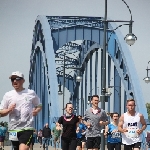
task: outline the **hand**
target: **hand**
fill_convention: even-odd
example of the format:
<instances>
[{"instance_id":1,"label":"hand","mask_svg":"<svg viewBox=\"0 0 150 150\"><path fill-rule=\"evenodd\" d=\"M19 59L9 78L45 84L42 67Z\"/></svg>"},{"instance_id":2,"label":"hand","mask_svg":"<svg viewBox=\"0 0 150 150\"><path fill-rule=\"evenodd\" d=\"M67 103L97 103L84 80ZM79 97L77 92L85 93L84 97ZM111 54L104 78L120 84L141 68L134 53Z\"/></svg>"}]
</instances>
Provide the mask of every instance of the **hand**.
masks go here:
<instances>
[{"instance_id":1,"label":"hand","mask_svg":"<svg viewBox=\"0 0 150 150\"><path fill-rule=\"evenodd\" d=\"M107 132L104 132L104 136L107 136Z\"/></svg>"},{"instance_id":2,"label":"hand","mask_svg":"<svg viewBox=\"0 0 150 150\"><path fill-rule=\"evenodd\" d=\"M123 134L124 132L128 132L129 131L125 128L123 129L122 130Z\"/></svg>"},{"instance_id":3,"label":"hand","mask_svg":"<svg viewBox=\"0 0 150 150\"><path fill-rule=\"evenodd\" d=\"M99 125L103 125L103 121L98 122L101 124Z\"/></svg>"},{"instance_id":4,"label":"hand","mask_svg":"<svg viewBox=\"0 0 150 150\"><path fill-rule=\"evenodd\" d=\"M34 107L32 112L33 116L35 116L39 113L38 112Z\"/></svg>"},{"instance_id":5,"label":"hand","mask_svg":"<svg viewBox=\"0 0 150 150\"><path fill-rule=\"evenodd\" d=\"M140 135L143 131L142 129L138 129L136 132Z\"/></svg>"},{"instance_id":6,"label":"hand","mask_svg":"<svg viewBox=\"0 0 150 150\"><path fill-rule=\"evenodd\" d=\"M8 108L9 112L11 112L15 109L16 105L14 102L13 104L11 104Z\"/></svg>"},{"instance_id":7,"label":"hand","mask_svg":"<svg viewBox=\"0 0 150 150\"><path fill-rule=\"evenodd\" d=\"M87 128L90 128L91 126L91 125L88 121L86 124Z\"/></svg>"}]
</instances>

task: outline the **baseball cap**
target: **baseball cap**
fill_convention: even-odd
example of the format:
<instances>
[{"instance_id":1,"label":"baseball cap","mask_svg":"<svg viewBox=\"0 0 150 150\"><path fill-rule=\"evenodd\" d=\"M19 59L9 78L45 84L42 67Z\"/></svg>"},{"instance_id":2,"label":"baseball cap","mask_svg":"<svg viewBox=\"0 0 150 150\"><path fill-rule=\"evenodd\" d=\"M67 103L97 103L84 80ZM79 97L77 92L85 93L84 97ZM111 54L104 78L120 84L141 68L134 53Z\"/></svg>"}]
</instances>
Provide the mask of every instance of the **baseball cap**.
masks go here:
<instances>
[{"instance_id":1,"label":"baseball cap","mask_svg":"<svg viewBox=\"0 0 150 150\"><path fill-rule=\"evenodd\" d=\"M9 78L10 80L12 76L17 76L23 78L24 78L23 72L22 74L20 71L14 71L16 72L12 72L11 76Z\"/></svg>"}]
</instances>

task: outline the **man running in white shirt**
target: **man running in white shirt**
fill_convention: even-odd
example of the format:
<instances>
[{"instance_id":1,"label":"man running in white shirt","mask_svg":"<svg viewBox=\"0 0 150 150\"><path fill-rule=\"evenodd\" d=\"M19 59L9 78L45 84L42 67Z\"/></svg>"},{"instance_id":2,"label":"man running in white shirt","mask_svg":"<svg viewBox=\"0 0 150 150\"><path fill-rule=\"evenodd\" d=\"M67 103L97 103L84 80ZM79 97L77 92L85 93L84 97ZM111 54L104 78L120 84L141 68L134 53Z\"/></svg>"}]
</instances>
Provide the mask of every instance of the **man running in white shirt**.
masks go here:
<instances>
[{"instance_id":1,"label":"man running in white shirt","mask_svg":"<svg viewBox=\"0 0 150 150\"><path fill-rule=\"evenodd\" d=\"M2 101L1 100L0 111L1 116L5 116L9 114L9 129L8 127L9 133L9 137L12 142L12 144L14 148L14 150L29 150L30 145L32 141L33 131L33 116L36 116L41 109L40 99L39 98L34 91L29 89L25 89L23 86L23 84L25 81L24 76L21 72L17 71L12 73L10 77L12 85L14 88L14 90L12 90L6 93L5 94ZM33 105L36 108L32 108Z\"/></svg>"},{"instance_id":2,"label":"man running in white shirt","mask_svg":"<svg viewBox=\"0 0 150 150\"><path fill-rule=\"evenodd\" d=\"M135 100L133 99L129 99L126 104L127 110L127 112L121 115L118 127L118 129L122 134L122 142L124 145L124 150L140 150L142 139L142 133L146 128L147 126L144 117L141 113L135 111Z\"/></svg>"}]
</instances>

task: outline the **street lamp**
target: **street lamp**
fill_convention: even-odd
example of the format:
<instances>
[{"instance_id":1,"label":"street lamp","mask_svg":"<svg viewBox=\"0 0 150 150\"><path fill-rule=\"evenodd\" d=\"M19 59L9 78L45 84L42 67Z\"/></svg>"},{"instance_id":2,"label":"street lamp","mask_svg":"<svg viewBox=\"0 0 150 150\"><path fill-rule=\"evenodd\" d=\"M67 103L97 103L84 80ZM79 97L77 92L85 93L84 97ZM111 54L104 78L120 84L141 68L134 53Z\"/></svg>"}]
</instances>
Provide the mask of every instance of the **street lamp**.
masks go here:
<instances>
[{"instance_id":1,"label":"street lamp","mask_svg":"<svg viewBox=\"0 0 150 150\"><path fill-rule=\"evenodd\" d=\"M146 71L147 69L147 78L146 76L143 80L147 83L149 83L150 81L150 77L148 76L148 72L150 69L148 69L148 65ZM149 65L150 60L148 63Z\"/></svg>"},{"instance_id":2,"label":"street lamp","mask_svg":"<svg viewBox=\"0 0 150 150\"><path fill-rule=\"evenodd\" d=\"M123 0L122 0L129 10L131 17L130 21L119 21L111 20L107 20L107 0L105 0L105 7L104 24L104 38L103 43L102 60L102 67L101 82L102 80L101 89L102 89L101 96L101 105L102 109L106 110L105 109L106 93L105 95L106 91L106 50L108 43L108 42L106 38L107 38L107 34L106 29L107 31L107 26L108 22L129 22L129 33L125 38L125 39L127 43L127 44L132 45L133 45L136 39L137 39L135 35L132 32L132 16L131 11L129 7L125 1ZM101 150L104 150L105 148L105 138L103 133L102 132L101 139ZM102 128L104 129L105 127L103 126ZM121 27L120 25L119 27Z\"/></svg>"},{"instance_id":3,"label":"street lamp","mask_svg":"<svg viewBox=\"0 0 150 150\"><path fill-rule=\"evenodd\" d=\"M65 76L66 62L65 64L66 60L66 56L65 58L66 54L64 51L63 63L64 61L63 66L63 108L65 107L64 103L65 99L65 82L66 84ZM82 81L82 77L81 76L77 74L76 78L76 82L81 82ZM76 68L71 68L67 67L67 69L78 69ZM64 109L63 110L63 115L64 113ZM70 74L72 72L71 70Z\"/></svg>"},{"instance_id":4,"label":"street lamp","mask_svg":"<svg viewBox=\"0 0 150 150\"><path fill-rule=\"evenodd\" d=\"M77 82L81 82L82 81L82 77L78 75L77 74L76 80Z\"/></svg>"},{"instance_id":5,"label":"street lamp","mask_svg":"<svg viewBox=\"0 0 150 150\"><path fill-rule=\"evenodd\" d=\"M105 96L111 96L112 92L111 94L111 88L106 88L106 91Z\"/></svg>"}]
</instances>

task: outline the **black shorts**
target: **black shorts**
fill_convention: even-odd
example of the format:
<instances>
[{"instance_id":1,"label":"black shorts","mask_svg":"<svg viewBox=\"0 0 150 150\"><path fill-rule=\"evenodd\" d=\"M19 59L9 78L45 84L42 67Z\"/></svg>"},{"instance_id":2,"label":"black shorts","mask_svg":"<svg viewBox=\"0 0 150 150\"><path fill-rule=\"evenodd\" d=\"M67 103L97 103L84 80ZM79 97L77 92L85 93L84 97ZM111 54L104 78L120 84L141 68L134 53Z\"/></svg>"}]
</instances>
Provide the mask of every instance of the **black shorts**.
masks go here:
<instances>
[{"instance_id":1,"label":"black shorts","mask_svg":"<svg viewBox=\"0 0 150 150\"><path fill-rule=\"evenodd\" d=\"M138 143L135 143L131 145L125 145L124 143L124 150L132 150L134 148L139 148L140 150L141 146L141 142L136 142Z\"/></svg>"},{"instance_id":2,"label":"black shorts","mask_svg":"<svg viewBox=\"0 0 150 150\"><path fill-rule=\"evenodd\" d=\"M33 130L23 130L25 131L17 132L17 136L19 141L11 141L14 148L14 150L19 150L19 145L23 143L24 144L30 146L31 142L32 144Z\"/></svg>"},{"instance_id":3,"label":"black shorts","mask_svg":"<svg viewBox=\"0 0 150 150\"><path fill-rule=\"evenodd\" d=\"M81 148L82 144L82 138L77 138L77 146L80 146Z\"/></svg>"},{"instance_id":4,"label":"black shorts","mask_svg":"<svg viewBox=\"0 0 150 150\"><path fill-rule=\"evenodd\" d=\"M109 143L108 141L107 146L108 150L115 150L113 149L117 150L121 150L121 142L119 143Z\"/></svg>"},{"instance_id":5,"label":"black shorts","mask_svg":"<svg viewBox=\"0 0 150 150\"><path fill-rule=\"evenodd\" d=\"M70 139L65 139L61 137L61 142L62 150L76 150L77 142L76 138Z\"/></svg>"},{"instance_id":6,"label":"black shorts","mask_svg":"<svg viewBox=\"0 0 150 150\"><path fill-rule=\"evenodd\" d=\"M35 137L32 137L32 145L34 145L35 141Z\"/></svg>"},{"instance_id":7,"label":"black shorts","mask_svg":"<svg viewBox=\"0 0 150 150\"><path fill-rule=\"evenodd\" d=\"M85 135L82 135L82 142L86 142L86 138Z\"/></svg>"},{"instance_id":8,"label":"black shorts","mask_svg":"<svg viewBox=\"0 0 150 150\"><path fill-rule=\"evenodd\" d=\"M99 149L100 148L101 138L102 137L87 137L87 149L91 149L98 148Z\"/></svg>"}]
</instances>

